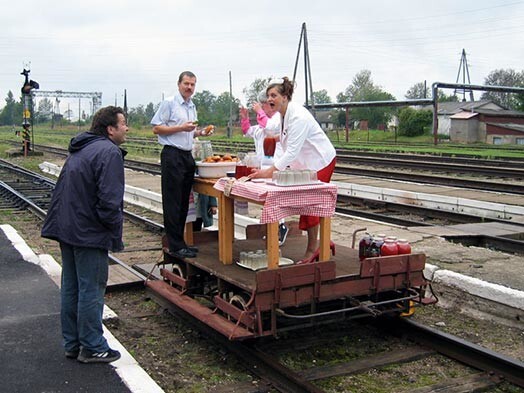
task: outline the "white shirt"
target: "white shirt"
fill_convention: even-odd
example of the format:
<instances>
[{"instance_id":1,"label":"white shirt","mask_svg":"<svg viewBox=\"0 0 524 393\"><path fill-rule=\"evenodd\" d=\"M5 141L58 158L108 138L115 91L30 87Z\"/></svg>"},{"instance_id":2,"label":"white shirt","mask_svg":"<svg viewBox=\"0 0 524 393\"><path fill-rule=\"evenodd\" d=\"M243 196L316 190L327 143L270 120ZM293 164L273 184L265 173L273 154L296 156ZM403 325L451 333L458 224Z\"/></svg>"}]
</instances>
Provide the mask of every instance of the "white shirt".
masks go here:
<instances>
[{"instance_id":1,"label":"white shirt","mask_svg":"<svg viewBox=\"0 0 524 393\"><path fill-rule=\"evenodd\" d=\"M173 97L169 97L161 103L159 108L152 119L150 123L155 126L158 125L164 125L171 126L184 124L185 122L197 120L197 114L195 104L190 100L186 103L179 91ZM186 151L192 151L194 131L187 132L183 131L167 135L158 135L158 142L162 145L170 145Z\"/></svg>"},{"instance_id":2,"label":"white shirt","mask_svg":"<svg viewBox=\"0 0 524 393\"><path fill-rule=\"evenodd\" d=\"M329 139L318 123L307 109L297 103L289 102L283 121L280 137L280 142L284 152L275 162L275 167L279 170L284 170L288 166L292 169L307 169L317 171L326 167L336 156L336 151Z\"/></svg>"}]
</instances>

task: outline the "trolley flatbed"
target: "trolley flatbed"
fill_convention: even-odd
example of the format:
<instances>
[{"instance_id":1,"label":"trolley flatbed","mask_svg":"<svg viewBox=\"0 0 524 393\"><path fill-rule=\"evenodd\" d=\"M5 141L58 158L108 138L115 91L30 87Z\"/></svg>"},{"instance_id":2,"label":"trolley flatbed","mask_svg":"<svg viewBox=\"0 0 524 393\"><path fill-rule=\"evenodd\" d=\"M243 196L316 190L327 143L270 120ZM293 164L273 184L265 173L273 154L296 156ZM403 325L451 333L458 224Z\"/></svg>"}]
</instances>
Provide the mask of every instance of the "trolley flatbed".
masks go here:
<instances>
[{"instance_id":1,"label":"trolley flatbed","mask_svg":"<svg viewBox=\"0 0 524 393\"><path fill-rule=\"evenodd\" d=\"M277 190L275 198L298 197L285 192L302 193L307 196L297 207L273 198L283 207L262 215L262 224L243 240L233 238L233 200L237 198L263 204L267 201L269 187L239 184L235 193L225 192L225 178L218 187L210 180L197 180L195 190L217 196L219 200L219 232L188 233L186 241L199 247L197 258L178 259L165 248L163 261L150 269L144 266L140 268L151 272L146 284L151 290L233 340L237 340L278 334L282 331L318 323L368 315L375 316L387 313L400 313L409 311L413 303L428 304L437 300L425 298L425 290L428 284L423 275L425 254L396 255L359 260L358 251L345 245L335 245L330 242L330 213L334 212L336 197L332 199L332 187L298 188L292 191ZM321 215L321 251L317 262L279 267L277 227L279 218L291 212L300 214L322 200L322 191L327 196L319 211ZM267 249L268 268L255 271L238 265L240 252ZM280 251L282 256L296 262L302 258L306 243L306 236L289 236ZM207 298L208 305L198 299Z\"/></svg>"}]
</instances>

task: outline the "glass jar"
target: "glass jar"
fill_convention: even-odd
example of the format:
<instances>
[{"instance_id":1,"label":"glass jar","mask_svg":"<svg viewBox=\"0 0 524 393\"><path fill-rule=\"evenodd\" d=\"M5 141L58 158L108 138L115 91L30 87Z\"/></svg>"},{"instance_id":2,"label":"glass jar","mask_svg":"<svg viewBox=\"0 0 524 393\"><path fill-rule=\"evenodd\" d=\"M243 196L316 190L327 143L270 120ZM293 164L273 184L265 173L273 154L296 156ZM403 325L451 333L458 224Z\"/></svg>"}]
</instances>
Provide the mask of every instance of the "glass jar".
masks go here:
<instances>
[{"instance_id":1,"label":"glass jar","mask_svg":"<svg viewBox=\"0 0 524 393\"><path fill-rule=\"evenodd\" d=\"M273 157L276 149L277 138L273 136L267 136L264 138L263 145L264 155L269 157Z\"/></svg>"},{"instance_id":2,"label":"glass jar","mask_svg":"<svg viewBox=\"0 0 524 393\"><path fill-rule=\"evenodd\" d=\"M398 250L398 254L411 254L411 246L409 242L405 239L399 239L397 242Z\"/></svg>"},{"instance_id":3,"label":"glass jar","mask_svg":"<svg viewBox=\"0 0 524 393\"><path fill-rule=\"evenodd\" d=\"M386 256L397 255L398 253L398 248L397 243L395 240L391 239L386 239L382 245L380 249L381 256Z\"/></svg>"},{"instance_id":4,"label":"glass jar","mask_svg":"<svg viewBox=\"0 0 524 393\"><path fill-rule=\"evenodd\" d=\"M245 161L246 159L246 154L244 153L237 153L237 156L238 160L235 167L235 178L238 179L242 177L247 175L247 166Z\"/></svg>"},{"instance_id":5,"label":"glass jar","mask_svg":"<svg viewBox=\"0 0 524 393\"><path fill-rule=\"evenodd\" d=\"M245 159L245 163L247 167L247 171L246 175L247 175L251 174L254 169L259 169L260 167L260 158L257 156L255 152L249 152L246 157Z\"/></svg>"}]
</instances>

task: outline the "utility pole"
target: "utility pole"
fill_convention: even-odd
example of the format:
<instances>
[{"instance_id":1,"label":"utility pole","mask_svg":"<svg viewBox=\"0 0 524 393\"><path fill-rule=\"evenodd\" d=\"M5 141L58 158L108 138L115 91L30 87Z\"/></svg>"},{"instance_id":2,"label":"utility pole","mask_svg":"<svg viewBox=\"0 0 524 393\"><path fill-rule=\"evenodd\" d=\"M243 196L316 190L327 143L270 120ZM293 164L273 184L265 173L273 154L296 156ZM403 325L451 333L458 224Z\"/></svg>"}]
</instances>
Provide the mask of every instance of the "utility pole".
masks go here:
<instances>
[{"instance_id":1,"label":"utility pole","mask_svg":"<svg viewBox=\"0 0 524 393\"><path fill-rule=\"evenodd\" d=\"M232 89L232 78L231 71L229 71L229 90L230 94L229 101L230 99L229 110L229 117L227 129L227 137L230 138L232 137L232 106L233 102Z\"/></svg>"},{"instance_id":2,"label":"utility pole","mask_svg":"<svg viewBox=\"0 0 524 393\"><path fill-rule=\"evenodd\" d=\"M463 48L456 81L457 85L460 83L464 85L468 84L469 85L471 84L468 65L467 60L465 49ZM472 89L460 88L462 89L455 89L454 92L456 94L458 93L463 95L462 101L464 102L466 101L465 96L466 92L470 92L470 101L474 101L474 97ZM462 72L462 81L460 81L460 76ZM467 82L465 81L467 76Z\"/></svg>"},{"instance_id":3,"label":"utility pole","mask_svg":"<svg viewBox=\"0 0 524 393\"><path fill-rule=\"evenodd\" d=\"M314 115L315 108L313 91L310 60L309 54L306 23L304 22L302 25L301 31L295 64L293 74L293 83L296 79L296 76L300 54L302 41L304 42L304 66L305 88L305 103L306 107L309 107L309 99L311 99L311 105Z\"/></svg>"},{"instance_id":4,"label":"utility pole","mask_svg":"<svg viewBox=\"0 0 524 393\"><path fill-rule=\"evenodd\" d=\"M124 114L127 120L128 115L127 98L127 92L125 88L124 90L124 97L123 108Z\"/></svg>"}]
</instances>

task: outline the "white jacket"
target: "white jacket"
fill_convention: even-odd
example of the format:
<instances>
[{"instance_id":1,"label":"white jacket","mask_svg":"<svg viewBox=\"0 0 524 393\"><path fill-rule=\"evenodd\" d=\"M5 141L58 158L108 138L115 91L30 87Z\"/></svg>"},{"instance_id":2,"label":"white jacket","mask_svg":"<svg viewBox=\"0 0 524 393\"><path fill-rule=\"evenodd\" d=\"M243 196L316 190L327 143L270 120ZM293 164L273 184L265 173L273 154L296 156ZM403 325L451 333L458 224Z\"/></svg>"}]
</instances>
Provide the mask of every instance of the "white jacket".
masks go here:
<instances>
[{"instance_id":1,"label":"white jacket","mask_svg":"<svg viewBox=\"0 0 524 393\"><path fill-rule=\"evenodd\" d=\"M283 121L283 125L280 136L280 140L284 153L277 158L274 165L279 170L284 170L288 166L292 169L306 169L318 171L326 167L336 156L336 151L328 137L308 110L299 104L293 102L289 102Z\"/></svg>"}]
</instances>

